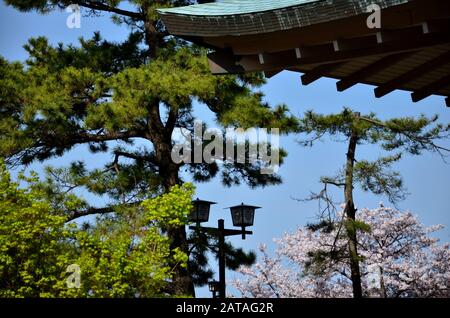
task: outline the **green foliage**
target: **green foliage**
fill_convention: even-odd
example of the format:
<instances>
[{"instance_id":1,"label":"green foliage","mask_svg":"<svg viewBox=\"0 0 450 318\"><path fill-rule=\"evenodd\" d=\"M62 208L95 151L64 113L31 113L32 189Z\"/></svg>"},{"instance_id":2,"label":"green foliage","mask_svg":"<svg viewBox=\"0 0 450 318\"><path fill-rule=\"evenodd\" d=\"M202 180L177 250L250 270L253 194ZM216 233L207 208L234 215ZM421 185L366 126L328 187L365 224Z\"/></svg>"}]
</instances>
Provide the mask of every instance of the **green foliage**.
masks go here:
<instances>
[{"instance_id":1,"label":"green foliage","mask_svg":"<svg viewBox=\"0 0 450 318\"><path fill-rule=\"evenodd\" d=\"M154 14L155 8L190 4L194 1L128 1L129 12L120 8L124 1L101 1L91 2L79 1L84 13L115 12L115 21L126 24L130 29L129 38L120 44L104 40L98 31L89 39L80 39L79 45L53 46L43 37L30 39L25 48L29 54L26 64L10 63L0 57L0 98L2 105L0 112L0 154L12 165L25 164L61 155L80 144L86 144L92 152L106 152L115 157L116 169L112 170L109 162L105 163L105 168L90 172L83 172L83 177L73 178L73 186L83 186L97 194L110 196L114 199L134 196L137 188L141 193L154 193L158 176L160 184L167 181L167 157L172 146L170 139L174 130L180 128L192 130L193 119L192 112L193 101L198 101L213 111L219 124L223 126L278 128L283 133L296 130L298 122L285 105L272 107L263 101L263 95L255 90L265 82L263 75L258 73L235 76L213 76L209 70L205 50L168 36L163 26ZM260 175L258 166L240 165L229 162L221 166L223 183L227 185L247 183L253 187L280 183L280 177L276 175ZM8 4L20 10L45 12L70 5L70 1L33 1L9 0ZM219 166L214 164L177 165L176 172L184 168L198 181L207 181L218 174ZM138 138L141 142L141 147L132 147ZM281 159L287 154L281 150Z\"/></svg>"},{"instance_id":2,"label":"green foliage","mask_svg":"<svg viewBox=\"0 0 450 318\"><path fill-rule=\"evenodd\" d=\"M191 249L189 264L189 268L194 280L195 285L201 286L206 284L214 278L214 272L208 264L208 252L210 252L217 258L219 253L217 232L213 232L197 231L195 230L190 233L189 240L191 246L196 247ZM240 248L236 248L231 244L226 241L224 246L226 261L226 267L231 270L236 270L241 266L250 266L256 261L256 255L254 251L246 252Z\"/></svg>"},{"instance_id":3,"label":"green foliage","mask_svg":"<svg viewBox=\"0 0 450 318\"><path fill-rule=\"evenodd\" d=\"M47 189L34 174L30 179L20 174L19 181L25 183L27 187L19 187L18 183L13 182L4 164L0 162L0 296L5 297L157 297L166 296L164 291L169 282L176 266L187 267L188 256L179 249L170 247L170 239L161 233L162 224L183 224L191 207L192 185L186 184L181 187L176 187L166 195L145 201L142 207L123 209L118 213L98 218L93 225L88 223L78 226L74 223L66 223L65 207L55 204L59 199L74 209L82 200L59 197L52 202L48 200ZM81 268L81 288L68 288L66 283L67 277L66 268L73 263ZM168 213L173 207L174 213Z\"/></svg>"},{"instance_id":4,"label":"green foliage","mask_svg":"<svg viewBox=\"0 0 450 318\"><path fill-rule=\"evenodd\" d=\"M345 230L346 228L346 233L350 236L355 234L359 231L364 232L370 232L370 225L368 225L368 224L358 220L346 219L344 222Z\"/></svg>"},{"instance_id":5,"label":"green foliage","mask_svg":"<svg viewBox=\"0 0 450 318\"><path fill-rule=\"evenodd\" d=\"M298 132L309 136L299 142L303 146L312 146L317 141L327 136L336 140L348 142L353 132L357 137L357 145L365 144L378 145L388 153L396 152L394 154L382 157L374 161L362 160L355 160L352 174L354 184L358 184L362 190L371 192L377 195L385 195L392 203L404 199L406 193L400 173L391 170L391 166L401 159L401 154L419 155L426 151L434 152L444 156L449 150L439 146L435 142L448 138L450 131L450 126L438 122L438 116L431 118L421 116L417 119L411 118L396 118L384 121L380 120L372 113L364 116L354 112L347 107L341 113L328 115L317 114L308 110L300 120ZM325 184L329 184L341 187L345 186L345 169L335 176L322 178L321 181Z\"/></svg>"},{"instance_id":6,"label":"green foliage","mask_svg":"<svg viewBox=\"0 0 450 318\"><path fill-rule=\"evenodd\" d=\"M208 263L208 252L211 251L217 243L217 237L208 233L201 231L192 231L189 236L189 241L191 245L196 247L191 250L189 262L189 270L192 276L194 284L200 286L207 284L208 282L212 280L214 276L214 272L211 268ZM218 250L213 250L216 254Z\"/></svg>"},{"instance_id":7,"label":"green foliage","mask_svg":"<svg viewBox=\"0 0 450 318\"><path fill-rule=\"evenodd\" d=\"M204 103L217 114L218 121L222 124L243 127L279 127L282 133L291 131L296 128L297 120L288 114L287 106L280 106L273 109L263 102L261 93L253 92L250 86L259 86L264 80L257 75L215 77L209 71L205 51L190 47L161 50L159 58L148 64L143 64L138 49L139 42L133 33L125 44L115 44L103 41L97 33L91 40L81 40L79 49L73 46L52 48L45 38L31 39L26 47L30 55L26 72L17 64L1 60L0 66L2 90L1 97L9 107L0 113L1 146L0 153L7 157L9 162L28 163L36 159L41 160L60 155L78 144L86 143L95 151L108 151L106 140L123 140L129 142L131 138L144 138L155 144L147 125L155 103L178 115L176 126L189 127L194 120L189 115L194 97ZM245 172L240 178L245 180Z\"/></svg>"},{"instance_id":8,"label":"green foliage","mask_svg":"<svg viewBox=\"0 0 450 318\"><path fill-rule=\"evenodd\" d=\"M309 226L310 230L329 233L334 229L335 223L339 225L332 248L330 252L317 251L309 255L310 260L305 268L316 274L322 272L328 264L344 259L350 264L354 298L362 297L361 274L359 263L362 259L358 253L358 245L357 236L358 232L370 232L370 227L366 224L357 220L353 191L357 184L363 190L378 195L386 195L391 202L396 202L404 198L406 194L400 174L390 170L392 164L398 161L403 153L418 155L425 151L435 152L443 156L450 150L437 145L435 141L448 138L450 131L450 125L437 124L438 116L429 119L421 115L418 119L410 118L397 118L385 121L378 119L373 113L363 116L358 112L354 112L347 107L340 114L322 115L309 111L301 118L298 131L310 136L299 143L304 146L311 146L317 141L327 136L347 143L346 162L343 169L335 176L320 178L325 187L320 193L311 195L307 200L317 200L325 202L325 209L320 206L319 223ZM372 162L358 159L358 146L363 144L378 145L388 153L396 153L378 159ZM337 211L335 205L328 192L328 185L343 189L344 205L341 216ZM337 247L336 242L344 237L348 245L344 247Z\"/></svg>"},{"instance_id":9,"label":"green foliage","mask_svg":"<svg viewBox=\"0 0 450 318\"><path fill-rule=\"evenodd\" d=\"M252 251L247 253L241 248L236 248L229 243L225 243L226 265L230 270L237 270L241 266L251 266L256 260L256 253Z\"/></svg>"},{"instance_id":10,"label":"green foliage","mask_svg":"<svg viewBox=\"0 0 450 318\"><path fill-rule=\"evenodd\" d=\"M305 263L304 274L311 274L317 276L323 275L326 271L330 264L337 263L343 259L347 258L347 252L343 249L332 249L331 251L327 251L320 249L315 251L311 251L307 253L308 259Z\"/></svg>"},{"instance_id":11,"label":"green foliage","mask_svg":"<svg viewBox=\"0 0 450 318\"><path fill-rule=\"evenodd\" d=\"M43 195L41 191L33 186L37 181L37 177L26 178L21 174L18 180L32 184L28 189L20 189L18 183L12 182L10 175L6 169L4 163L0 161L0 287L0 297L35 297L55 292L55 285L63 276L67 265L60 255L65 253L66 248L63 242L70 234L69 229L64 227L65 218L54 211L49 203L42 199Z\"/></svg>"},{"instance_id":12,"label":"green foliage","mask_svg":"<svg viewBox=\"0 0 450 318\"><path fill-rule=\"evenodd\" d=\"M146 210L147 222L155 222L159 224L161 228L178 227L187 223L189 214L192 208L191 200L194 193L194 188L192 184L187 183L180 187L177 185L173 187L170 192L149 200L144 201L142 205Z\"/></svg>"},{"instance_id":13,"label":"green foliage","mask_svg":"<svg viewBox=\"0 0 450 318\"><path fill-rule=\"evenodd\" d=\"M355 163L354 170L354 177L364 191L369 191L378 195L383 194L387 196L390 202L395 202L404 199L406 192L403 186L403 182L399 172L391 171L388 168L395 162L401 159L401 155L400 154L393 156L380 158L374 162L370 162L366 160L362 160Z\"/></svg>"},{"instance_id":14,"label":"green foliage","mask_svg":"<svg viewBox=\"0 0 450 318\"><path fill-rule=\"evenodd\" d=\"M143 207L143 209L127 209L114 216L100 218L93 227L89 226L83 231L77 231L75 238L80 251L76 261L82 271L82 287L76 296L103 297L161 297L166 295L164 291L172 276L173 270L175 266L185 267L187 263L187 256L178 249L170 249L170 239L166 236L161 234L160 228L148 220L152 212ZM183 191L181 199L190 198L189 193Z\"/></svg>"},{"instance_id":15,"label":"green foliage","mask_svg":"<svg viewBox=\"0 0 450 318\"><path fill-rule=\"evenodd\" d=\"M324 220L320 220L320 222L316 223L308 223L306 227L309 230L314 232L319 231L321 231L325 233L331 233L335 228L335 224L332 222L328 220L322 219Z\"/></svg>"},{"instance_id":16,"label":"green foliage","mask_svg":"<svg viewBox=\"0 0 450 318\"><path fill-rule=\"evenodd\" d=\"M47 169L48 177L41 190L53 208L57 207L68 220L94 214L106 214L115 216L127 208L138 208L142 202L159 194L166 193L175 185L183 183L179 171L187 171L198 181L206 182L219 175L225 185L246 183L254 187L281 183L280 175L260 173L261 164L249 165L227 163L176 164L169 159L173 145L171 138L176 129L185 129L192 133L194 120L193 108L194 104L211 109L219 126L279 128L281 133L288 133L296 129L298 122L285 105L271 106L264 102L263 95L256 90L265 82L263 74L247 74L236 76L214 76L210 73L205 50L170 36L156 14L155 8L192 4L196 1L184 0L162 1L135 0L129 1L104 0L100 1L76 1L84 14L95 16L100 13L111 14L113 22L129 28L129 37L120 43L104 40L98 31L90 38L81 38L78 44L52 46L45 37L32 38L24 47L30 56L25 63L11 63L0 57L0 154L10 166L24 165L60 156L82 144L92 152L106 154L103 167L89 171L84 162L74 162L68 167ZM187 253L183 226L184 218L179 214L184 203L173 205L174 210L163 210L169 199L160 198L161 202L144 203L150 210L155 226L177 228L183 234L171 249L171 253L181 252ZM6 3L22 11L36 11L42 13L66 8L73 1L57 0L30 1L26 0L7 0ZM66 198L85 190L109 205L100 207L95 199L87 201L73 198L73 204L65 204ZM118 252L112 259L117 259L124 250L114 245L107 245L105 250ZM201 272L202 264L197 265L199 276L207 277L209 271ZM116 295L131 293L126 287L122 286ZM280 149L281 162L286 153ZM179 254L176 262L185 262ZM245 257L237 253L236 261L240 256L246 262ZM182 293L189 293L185 284ZM197 254L197 260L201 263L203 258ZM178 275L186 275L184 268Z\"/></svg>"}]
</instances>

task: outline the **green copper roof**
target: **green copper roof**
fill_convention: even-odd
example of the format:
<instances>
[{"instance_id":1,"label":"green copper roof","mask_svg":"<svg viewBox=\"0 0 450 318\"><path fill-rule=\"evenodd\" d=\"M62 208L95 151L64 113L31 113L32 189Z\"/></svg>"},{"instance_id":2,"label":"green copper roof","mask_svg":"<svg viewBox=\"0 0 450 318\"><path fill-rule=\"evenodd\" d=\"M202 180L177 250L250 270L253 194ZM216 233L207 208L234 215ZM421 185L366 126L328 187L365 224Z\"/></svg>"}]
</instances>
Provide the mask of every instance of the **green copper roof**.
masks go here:
<instances>
[{"instance_id":1,"label":"green copper roof","mask_svg":"<svg viewBox=\"0 0 450 318\"><path fill-rule=\"evenodd\" d=\"M203 4L156 10L162 14L166 13L187 15L210 16L236 15L237 14L246 14L273 10L315 2L319 2L324 0L244 0L222 0L224 1Z\"/></svg>"},{"instance_id":2,"label":"green copper roof","mask_svg":"<svg viewBox=\"0 0 450 318\"><path fill-rule=\"evenodd\" d=\"M366 14L369 5L376 4L382 9L417 1L419 0L223 0L218 2L180 7L162 9L158 10L162 20L170 34L180 36L197 37L238 36L267 33L285 30L302 28L308 26Z\"/></svg>"}]
</instances>

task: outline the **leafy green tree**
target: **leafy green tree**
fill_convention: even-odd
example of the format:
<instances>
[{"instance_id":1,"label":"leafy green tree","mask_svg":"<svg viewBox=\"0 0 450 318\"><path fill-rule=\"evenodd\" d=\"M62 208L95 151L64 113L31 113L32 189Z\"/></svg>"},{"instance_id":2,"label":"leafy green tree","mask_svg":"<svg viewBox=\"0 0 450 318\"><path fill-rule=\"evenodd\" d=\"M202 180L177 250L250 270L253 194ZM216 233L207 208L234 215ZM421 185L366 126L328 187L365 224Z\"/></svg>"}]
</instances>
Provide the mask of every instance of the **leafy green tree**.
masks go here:
<instances>
[{"instance_id":1,"label":"leafy green tree","mask_svg":"<svg viewBox=\"0 0 450 318\"><path fill-rule=\"evenodd\" d=\"M129 208L118 213L97 218L94 226L87 223L75 233L76 255L75 263L81 267L81 287L75 296L90 297L166 297L169 283L173 277L174 269L178 267L187 268L188 255L179 249L170 249L170 239L161 233L161 226L168 228L185 224L191 207L191 203L194 187L187 183L181 187L176 185L167 193L152 199L145 200L139 208ZM68 296L74 291L70 288Z\"/></svg>"},{"instance_id":2,"label":"leafy green tree","mask_svg":"<svg viewBox=\"0 0 450 318\"><path fill-rule=\"evenodd\" d=\"M53 287L62 277L67 265L60 257L67 250L61 242L70 235L68 227L64 229L65 217L55 211L47 200L43 200L43 194L41 190L34 187L37 181L36 176L25 178L22 174L18 179L29 183L33 186L27 189L20 189L18 183L12 182L3 162L0 162L0 293L2 297L34 297L44 294L53 293ZM78 205L75 198L67 198L66 205Z\"/></svg>"},{"instance_id":3,"label":"leafy green tree","mask_svg":"<svg viewBox=\"0 0 450 318\"><path fill-rule=\"evenodd\" d=\"M94 225L87 223L79 226L74 223L66 224L65 208L57 208L63 204L72 208L82 204L82 200L70 195L49 198L48 184L42 184L34 174L30 179L20 174L19 181L27 185L20 188L18 183L13 182L3 163L0 165L0 296L5 297L163 297L167 295L167 288L176 266L186 267L188 256L179 249L170 249L170 239L161 233L160 229L163 224L169 227L184 224L191 207L193 188L190 184L173 187L170 192L154 199L147 200L138 208L129 208L119 213L98 217ZM70 288L67 284L68 275L67 270L70 265L80 268L80 285Z\"/></svg>"},{"instance_id":4,"label":"leafy green tree","mask_svg":"<svg viewBox=\"0 0 450 318\"><path fill-rule=\"evenodd\" d=\"M109 197L112 204L103 206L85 204L83 209L67 210L68 219L113 212L119 206L123 208L139 205L142 201L157 194L166 192L175 185L182 183L180 172L185 171L198 181L208 181L221 171L223 182L228 185L245 182L252 186L276 184L281 181L278 175L261 175L259 164L236 164L228 162L220 166L216 163L176 163L171 160L172 136L177 127L192 131L194 118L192 110L194 99L209 108L216 116L217 122L222 126L259 127L276 127L286 133L296 128L297 120L288 114L286 106L282 105L272 108L264 102L262 94L254 90L265 82L262 74L217 77L210 74L205 51L169 35L157 15L156 8L191 4L195 2L187 0L165 1L135 0L131 1L49 0L30 1L24 0L5 0L6 3L22 11L35 11L43 13L64 8L71 4L78 4L86 15L94 15L101 13L111 14L113 22L128 27L130 31L128 39L121 43L106 41L97 33L90 39L81 39L79 45L52 47L44 37L30 39L25 48L30 55L25 64L8 62L0 57L0 155L5 157L9 165L18 165L60 156L78 145L88 145L92 152L102 152L110 155L111 161L106 163L104 168L88 172L83 163L76 163L56 176L71 191L83 187L92 193ZM178 295L194 294L193 273L203 282L212 275L193 260L188 268L176 267L173 279L172 293ZM184 225L167 229L166 233L171 240L172 249L180 249L186 253L190 250Z\"/></svg>"},{"instance_id":5,"label":"leafy green tree","mask_svg":"<svg viewBox=\"0 0 450 318\"><path fill-rule=\"evenodd\" d=\"M312 195L307 200L320 200L326 203L325 207L321 211L319 224L311 224L310 229L330 232L334 230L337 216L333 201L328 192L328 187L332 186L343 190L343 194L345 206L343 215L337 222L340 226L335 242L339 239L341 235L345 235L348 241L347 251L335 250L328 252L319 251L311 256L313 265L326 264L329 259L340 260L344 258L348 259L351 270L351 276L354 298L362 297L360 264L360 257L358 250L357 231L368 231L369 227L365 224L356 220L356 211L353 194L356 186L377 195L386 195L390 201L394 203L404 198L406 194L400 174L391 170L391 166L401 158L403 154L419 155L426 151L433 152L445 156L450 150L436 144L435 142L450 137L450 125L446 126L437 122L438 117L428 118L422 116L418 118L396 118L384 121L377 118L373 113L363 116L345 107L341 114L323 115L308 111L300 121L299 131L308 136L299 143L304 146L311 146L317 141L329 136L347 143L346 163L337 175L330 177L322 177L320 182L324 184L324 189L318 193ZM356 151L358 146L363 144L378 145L390 155L372 161L357 159Z\"/></svg>"}]
</instances>

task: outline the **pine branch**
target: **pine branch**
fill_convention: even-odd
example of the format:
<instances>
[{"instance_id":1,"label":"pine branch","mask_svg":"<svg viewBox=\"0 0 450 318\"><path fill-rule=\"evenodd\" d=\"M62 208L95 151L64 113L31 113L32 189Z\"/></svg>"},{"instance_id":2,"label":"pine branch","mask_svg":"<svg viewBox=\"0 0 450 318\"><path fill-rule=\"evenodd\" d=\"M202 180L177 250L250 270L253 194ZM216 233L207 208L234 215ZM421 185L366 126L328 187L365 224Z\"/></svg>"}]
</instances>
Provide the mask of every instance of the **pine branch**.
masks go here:
<instances>
[{"instance_id":1,"label":"pine branch","mask_svg":"<svg viewBox=\"0 0 450 318\"><path fill-rule=\"evenodd\" d=\"M116 150L115 152L114 150L114 156L115 154L117 161L119 157L123 157L136 160L139 161L143 161L148 162L154 165L158 164L157 163L152 156L142 156L137 154L125 152L125 151Z\"/></svg>"},{"instance_id":2,"label":"pine branch","mask_svg":"<svg viewBox=\"0 0 450 318\"><path fill-rule=\"evenodd\" d=\"M397 133L402 135L411 140L412 141L419 143L420 145L424 147L427 145L431 147L442 156L444 155L440 151L450 152L450 149L437 145L432 141L427 138L419 136L415 136L405 131L396 131ZM370 123L377 126L392 130L389 126L382 122L365 117L360 117L360 119Z\"/></svg>"},{"instance_id":3,"label":"pine branch","mask_svg":"<svg viewBox=\"0 0 450 318\"><path fill-rule=\"evenodd\" d=\"M321 181L322 183L327 184L333 185L339 188L343 187L344 185L345 187L345 183L341 183L333 181L329 179L325 179Z\"/></svg>"},{"instance_id":4,"label":"pine branch","mask_svg":"<svg viewBox=\"0 0 450 318\"><path fill-rule=\"evenodd\" d=\"M143 135L140 131L136 130L131 130L124 132L113 132L101 134L80 133L73 136L73 144L83 143L90 142L100 142L116 140L120 139L122 140L139 137L143 137Z\"/></svg>"},{"instance_id":5,"label":"pine branch","mask_svg":"<svg viewBox=\"0 0 450 318\"><path fill-rule=\"evenodd\" d=\"M124 16L125 16L138 20L144 21L144 16L141 14L136 12L130 11L125 10L109 6L103 3L98 2L94 1L74 1L74 4L76 4L82 7L88 8L93 10L109 12Z\"/></svg>"},{"instance_id":6,"label":"pine branch","mask_svg":"<svg viewBox=\"0 0 450 318\"><path fill-rule=\"evenodd\" d=\"M81 217L83 217L91 215L95 215L111 213L115 211L116 209L121 208L126 208L135 207L142 202L139 201L138 202L134 202L125 204L111 205L99 208L95 207L90 207L84 210L80 211L73 211L69 216L66 222L69 222Z\"/></svg>"},{"instance_id":7,"label":"pine branch","mask_svg":"<svg viewBox=\"0 0 450 318\"><path fill-rule=\"evenodd\" d=\"M135 160L136 161L140 161L147 162L151 167L154 171L159 171L159 167L157 161L153 155L147 155L145 156L127 152L119 150L115 150L114 152L115 158L112 166L115 167L117 166L119 158L123 157Z\"/></svg>"}]
</instances>

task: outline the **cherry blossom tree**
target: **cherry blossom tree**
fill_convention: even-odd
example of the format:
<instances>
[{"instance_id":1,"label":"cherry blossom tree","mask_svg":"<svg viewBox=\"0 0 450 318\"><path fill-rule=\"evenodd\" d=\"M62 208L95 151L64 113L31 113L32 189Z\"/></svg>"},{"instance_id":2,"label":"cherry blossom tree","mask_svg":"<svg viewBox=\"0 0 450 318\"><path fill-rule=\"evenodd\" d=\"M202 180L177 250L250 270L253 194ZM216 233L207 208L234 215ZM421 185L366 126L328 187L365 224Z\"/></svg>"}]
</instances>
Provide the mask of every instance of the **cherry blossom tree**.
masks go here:
<instances>
[{"instance_id":1,"label":"cherry blossom tree","mask_svg":"<svg viewBox=\"0 0 450 318\"><path fill-rule=\"evenodd\" d=\"M379 209L360 209L357 216L359 222L366 225L365 231L358 231L363 293L365 297L450 297L450 243L439 244L439 240L430 235L444 227L440 225L425 227L411 212L403 212L380 205ZM280 239L276 239L277 247L275 254L270 256L265 245L261 245L260 250L262 254L260 261L251 267L241 267L239 272L243 275L241 279L234 280L233 284L244 297L321 297L352 297L352 287L350 266L346 260L348 252L345 236L341 234L341 225L336 222L327 227L323 227L319 230L315 230L310 227L300 227L293 233L287 233ZM332 259L320 256L331 254L336 255Z\"/></svg>"}]
</instances>

